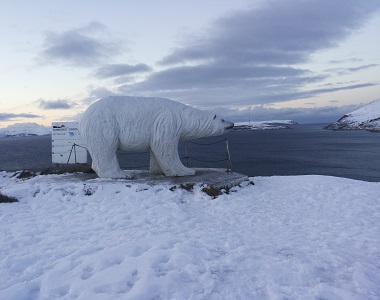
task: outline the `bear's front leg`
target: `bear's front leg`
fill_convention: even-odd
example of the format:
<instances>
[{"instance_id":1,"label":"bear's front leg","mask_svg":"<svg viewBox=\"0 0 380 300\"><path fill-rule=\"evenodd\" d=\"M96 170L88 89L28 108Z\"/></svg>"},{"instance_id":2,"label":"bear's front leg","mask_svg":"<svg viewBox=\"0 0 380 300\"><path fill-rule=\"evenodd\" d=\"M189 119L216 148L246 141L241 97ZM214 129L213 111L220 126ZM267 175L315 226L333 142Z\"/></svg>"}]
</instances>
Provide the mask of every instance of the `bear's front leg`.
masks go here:
<instances>
[{"instance_id":1,"label":"bear's front leg","mask_svg":"<svg viewBox=\"0 0 380 300\"><path fill-rule=\"evenodd\" d=\"M153 170L158 171L156 162L160 168L161 172L162 172L167 176L175 177L180 176L188 176L196 174L193 169L185 167L180 160L178 152L178 142L171 142L164 145L161 143L164 141L160 141L156 146L154 142L151 146L151 152L153 152L155 162ZM151 157L151 163L152 161L152 155ZM151 169L152 171L152 164Z\"/></svg>"},{"instance_id":2,"label":"bear's front leg","mask_svg":"<svg viewBox=\"0 0 380 300\"><path fill-rule=\"evenodd\" d=\"M167 111L157 116L153 125L152 134L151 132L150 148L153 153L156 160L161 169L166 176L184 176L195 175L195 170L185 167L180 160L178 152L178 145L181 135L181 120L174 112ZM157 170L156 166L152 166Z\"/></svg>"}]
</instances>

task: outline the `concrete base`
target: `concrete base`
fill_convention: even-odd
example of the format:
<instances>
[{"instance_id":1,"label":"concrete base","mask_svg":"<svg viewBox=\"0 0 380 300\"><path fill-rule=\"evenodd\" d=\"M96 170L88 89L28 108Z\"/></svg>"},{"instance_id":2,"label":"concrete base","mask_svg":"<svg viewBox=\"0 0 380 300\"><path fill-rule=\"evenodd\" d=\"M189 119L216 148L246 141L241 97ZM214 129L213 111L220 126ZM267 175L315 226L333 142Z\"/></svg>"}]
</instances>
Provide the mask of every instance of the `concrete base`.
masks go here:
<instances>
[{"instance_id":1,"label":"concrete base","mask_svg":"<svg viewBox=\"0 0 380 300\"><path fill-rule=\"evenodd\" d=\"M200 183L216 189L227 189L238 185L249 178L248 176L234 172L226 172L225 169L209 168L195 168L196 174L191 176L177 177L169 177L162 175L153 175L148 172L150 171L128 171L133 178L129 179L95 179L96 174L84 174L88 182L112 182L116 183L120 181L134 183L142 183L150 185L164 184L179 185L195 184Z\"/></svg>"},{"instance_id":2,"label":"concrete base","mask_svg":"<svg viewBox=\"0 0 380 300\"><path fill-rule=\"evenodd\" d=\"M135 174L135 179L132 179L132 181L137 180L135 181L143 180L153 184L162 183L170 183L174 185L178 185L183 184L183 185L201 183L213 188L220 189L224 188L225 189L233 187L238 185L244 181L248 179L248 176L238 173L232 172L226 172L225 169L207 168L195 168L196 174L191 176L177 177L156 176L152 175L147 171L141 173Z\"/></svg>"}]
</instances>

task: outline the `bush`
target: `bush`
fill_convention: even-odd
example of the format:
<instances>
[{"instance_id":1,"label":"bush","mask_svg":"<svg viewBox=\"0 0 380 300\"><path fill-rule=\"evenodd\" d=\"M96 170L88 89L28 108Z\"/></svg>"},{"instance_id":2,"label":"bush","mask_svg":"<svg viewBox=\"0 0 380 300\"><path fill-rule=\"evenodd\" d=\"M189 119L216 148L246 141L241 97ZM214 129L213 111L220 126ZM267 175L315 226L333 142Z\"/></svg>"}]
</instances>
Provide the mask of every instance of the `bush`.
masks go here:
<instances>
[{"instance_id":1,"label":"bush","mask_svg":"<svg viewBox=\"0 0 380 300\"><path fill-rule=\"evenodd\" d=\"M218 189L214 187L210 186L209 186L202 188L202 192L203 192L212 197L215 199L216 198L223 193Z\"/></svg>"},{"instance_id":2,"label":"bush","mask_svg":"<svg viewBox=\"0 0 380 300\"><path fill-rule=\"evenodd\" d=\"M7 196L3 194L0 191L0 203L10 203L19 202L15 197Z\"/></svg>"},{"instance_id":3,"label":"bush","mask_svg":"<svg viewBox=\"0 0 380 300\"><path fill-rule=\"evenodd\" d=\"M56 174L60 175L61 174L72 173L76 173L80 172L85 173L95 173L90 166L77 164L78 165L71 165L63 166L55 168L49 168L42 171L41 171L40 175L45 175Z\"/></svg>"},{"instance_id":4,"label":"bush","mask_svg":"<svg viewBox=\"0 0 380 300\"><path fill-rule=\"evenodd\" d=\"M28 179L36 176L36 174L34 174L34 173L27 170L24 170L16 176L16 178L21 179Z\"/></svg>"}]
</instances>

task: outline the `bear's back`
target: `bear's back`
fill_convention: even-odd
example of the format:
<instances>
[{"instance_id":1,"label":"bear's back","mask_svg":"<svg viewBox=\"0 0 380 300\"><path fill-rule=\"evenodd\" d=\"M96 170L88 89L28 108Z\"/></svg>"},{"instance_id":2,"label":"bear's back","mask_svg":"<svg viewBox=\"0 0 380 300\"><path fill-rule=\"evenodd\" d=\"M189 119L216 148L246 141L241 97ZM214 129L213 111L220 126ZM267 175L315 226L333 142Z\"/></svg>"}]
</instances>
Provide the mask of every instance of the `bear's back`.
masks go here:
<instances>
[{"instance_id":1,"label":"bear's back","mask_svg":"<svg viewBox=\"0 0 380 300\"><path fill-rule=\"evenodd\" d=\"M151 97L143 97L121 96L108 96L110 97L103 98L93 104L92 106L98 106L102 109L106 108L115 110L115 112L127 108L140 113L154 111L166 110L170 110L174 111L176 110L180 110L186 107L184 104L170 100L165 98Z\"/></svg>"}]
</instances>

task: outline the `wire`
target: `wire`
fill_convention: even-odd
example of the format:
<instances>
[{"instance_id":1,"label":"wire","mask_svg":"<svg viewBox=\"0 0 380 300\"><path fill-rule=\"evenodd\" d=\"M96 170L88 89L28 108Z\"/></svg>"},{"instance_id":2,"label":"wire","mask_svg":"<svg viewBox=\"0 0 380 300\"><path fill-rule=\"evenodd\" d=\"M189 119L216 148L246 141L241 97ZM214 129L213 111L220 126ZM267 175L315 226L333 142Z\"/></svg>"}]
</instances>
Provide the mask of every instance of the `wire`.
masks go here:
<instances>
[{"instance_id":1,"label":"wire","mask_svg":"<svg viewBox=\"0 0 380 300\"><path fill-rule=\"evenodd\" d=\"M181 159L189 159L201 162L218 162L227 161L227 159L215 160L204 160L198 159L191 157L184 157Z\"/></svg>"},{"instance_id":2,"label":"wire","mask_svg":"<svg viewBox=\"0 0 380 300\"><path fill-rule=\"evenodd\" d=\"M185 159L187 160L189 159L200 162L211 162L213 163L218 162L222 162L227 161L227 170L231 172L231 164L229 150L227 138L225 138L225 139L214 142L208 143L199 143L191 141L186 141L185 144L186 155L185 157L181 157L181 159ZM187 155L187 150L186 143L189 143L202 146L215 145L213 144L223 143L221 142L226 142L226 154L228 156L224 159L216 160L204 160L188 156ZM75 143L72 146L68 159L67 164L69 164L69 162L71 155L74 149L75 161L76 164L76 152L75 147L78 147L86 149L88 148L79 145ZM144 151L146 152L139 152L125 153L128 155L146 154L150 152L148 151ZM149 166L132 166L126 168L133 168L137 169L144 168L149 168Z\"/></svg>"},{"instance_id":3,"label":"wire","mask_svg":"<svg viewBox=\"0 0 380 300\"><path fill-rule=\"evenodd\" d=\"M227 140L225 139L222 140L210 143L199 143L192 141L185 141L192 144L200 145L204 146L203 145L207 146L205 145L212 145L224 142Z\"/></svg>"}]
</instances>

